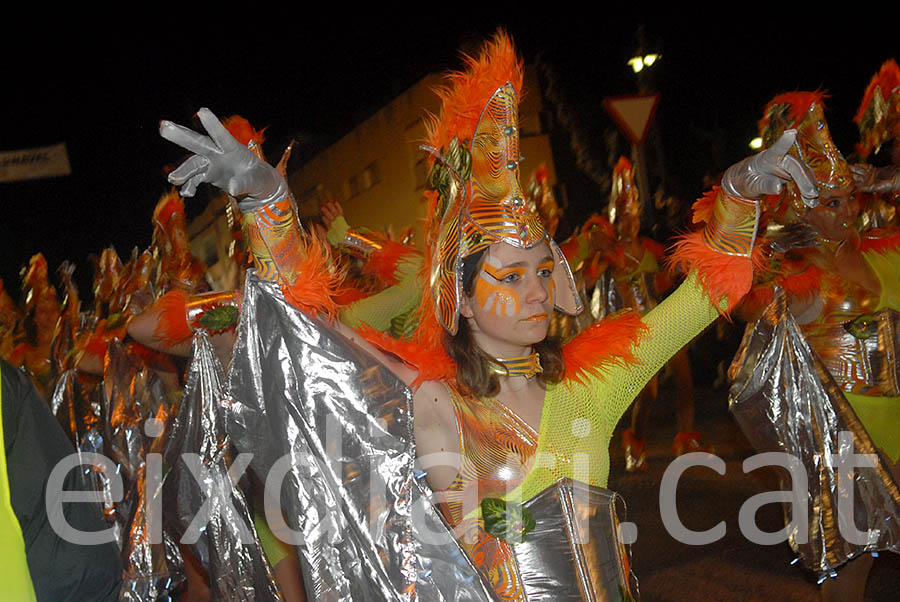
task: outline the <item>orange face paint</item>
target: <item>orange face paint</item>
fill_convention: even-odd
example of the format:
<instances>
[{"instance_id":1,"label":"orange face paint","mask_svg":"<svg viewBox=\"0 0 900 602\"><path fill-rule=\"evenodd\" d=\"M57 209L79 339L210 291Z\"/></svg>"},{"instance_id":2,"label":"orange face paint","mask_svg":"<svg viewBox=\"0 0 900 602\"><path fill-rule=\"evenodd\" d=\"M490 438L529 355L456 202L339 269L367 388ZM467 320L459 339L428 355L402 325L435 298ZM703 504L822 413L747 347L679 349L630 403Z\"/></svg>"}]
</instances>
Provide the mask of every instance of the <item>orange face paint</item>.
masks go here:
<instances>
[{"instance_id":1,"label":"orange face paint","mask_svg":"<svg viewBox=\"0 0 900 602\"><path fill-rule=\"evenodd\" d=\"M514 289L504 283L504 279L515 274L519 280L525 273L525 269L520 267L514 267L500 270L486 263L484 263L482 272L477 279L474 290L476 301L484 310L491 314L499 316L513 316L519 313L521 306L519 295Z\"/></svg>"}]
</instances>

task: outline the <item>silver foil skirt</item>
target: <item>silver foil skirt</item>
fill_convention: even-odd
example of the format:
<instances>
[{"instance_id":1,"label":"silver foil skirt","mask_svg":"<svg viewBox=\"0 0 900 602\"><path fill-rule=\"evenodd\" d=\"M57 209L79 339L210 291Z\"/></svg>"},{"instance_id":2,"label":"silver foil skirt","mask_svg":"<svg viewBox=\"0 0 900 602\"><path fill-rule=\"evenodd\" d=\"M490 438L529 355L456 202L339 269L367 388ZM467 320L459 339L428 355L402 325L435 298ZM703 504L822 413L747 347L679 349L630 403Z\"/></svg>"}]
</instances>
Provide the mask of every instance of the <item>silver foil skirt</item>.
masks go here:
<instances>
[{"instance_id":1,"label":"silver foil skirt","mask_svg":"<svg viewBox=\"0 0 900 602\"><path fill-rule=\"evenodd\" d=\"M808 486L805 508L807 529L803 530L792 514L790 505L785 505L790 545L809 570L828 575L845 562L864 552L887 550L900 552L900 491L840 388L820 358L812 351L787 307L784 295L779 292L758 322L749 326L731 368L730 409L751 444L760 452L783 452L800 461ZM839 469L840 459L852 453L865 454L876 461L874 467L855 468L849 481L842 479ZM844 535L851 532L847 525L867 534L865 540L852 542ZM854 500L852 511L845 507L848 499ZM784 488L791 489L791 479L785 479Z\"/></svg>"},{"instance_id":2,"label":"silver foil skirt","mask_svg":"<svg viewBox=\"0 0 900 602\"><path fill-rule=\"evenodd\" d=\"M522 583L528 602L551 602L568 601L595 602L639 600L637 582L629 571L628 548L619 541L619 506L624 506L620 497L613 492L567 479L562 479L524 504L525 508L535 517L536 528L528 534L525 542L512 546Z\"/></svg>"},{"instance_id":3,"label":"silver foil skirt","mask_svg":"<svg viewBox=\"0 0 900 602\"><path fill-rule=\"evenodd\" d=\"M261 281L252 273L247 276L237 343L227 379L228 433L237 451L254 454L250 467L260 481L266 482L267 506L279 508L286 522L282 533L290 532L303 566L307 595L312 600L489 600L493 598L415 482L415 449L412 436L411 392L371 356L333 330L287 304L276 284Z\"/></svg>"}]
</instances>

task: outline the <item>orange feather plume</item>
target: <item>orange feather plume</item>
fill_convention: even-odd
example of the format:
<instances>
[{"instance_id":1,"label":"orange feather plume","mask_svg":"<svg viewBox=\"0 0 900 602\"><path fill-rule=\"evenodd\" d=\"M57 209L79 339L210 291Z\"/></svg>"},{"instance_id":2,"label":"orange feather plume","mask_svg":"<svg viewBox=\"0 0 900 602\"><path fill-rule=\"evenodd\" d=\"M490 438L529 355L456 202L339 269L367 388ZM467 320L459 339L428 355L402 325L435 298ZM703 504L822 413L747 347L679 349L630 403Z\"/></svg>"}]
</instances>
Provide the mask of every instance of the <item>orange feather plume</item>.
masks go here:
<instances>
[{"instance_id":1,"label":"orange feather plume","mask_svg":"<svg viewBox=\"0 0 900 602\"><path fill-rule=\"evenodd\" d=\"M764 265L763 247L757 245L752 248L750 262L746 257L727 255L716 251L708 247L703 240L701 230L681 236L673 246L668 262L670 272L682 271L686 273L692 270L697 273L699 283L705 290L713 304L721 311L721 302L727 298L727 306L723 313L727 315L737 303L750 289L753 282L753 273Z\"/></svg>"},{"instance_id":2,"label":"orange feather plume","mask_svg":"<svg viewBox=\"0 0 900 602\"><path fill-rule=\"evenodd\" d=\"M171 190L163 195L158 202L154 210L153 220L165 229L171 217L177 215L184 216L185 207L183 199L176 189L172 188Z\"/></svg>"},{"instance_id":3,"label":"orange feather plume","mask_svg":"<svg viewBox=\"0 0 900 602\"><path fill-rule=\"evenodd\" d=\"M764 116L759 125L759 130L764 131L770 122L770 109L777 105L789 105L790 108L786 117L789 125L797 124L815 103L823 104L828 95L822 91L815 91L813 92L789 92L778 95L771 99L764 110Z\"/></svg>"},{"instance_id":4,"label":"orange feather plume","mask_svg":"<svg viewBox=\"0 0 900 602\"><path fill-rule=\"evenodd\" d=\"M572 381L584 384L584 379L590 376L597 377L608 367L637 364L638 360L634 353L634 348L648 329L637 312L629 310L625 313L616 313L591 326L563 347L564 381Z\"/></svg>"},{"instance_id":5,"label":"orange feather plume","mask_svg":"<svg viewBox=\"0 0 900 602\"><path fill-rule=\"evenodd\" d=\"M696 224L709 222L712 217L715 203L718 195L719 187L715 185L712 189L706 192L698 199L693 203L692 208L693 214L692 219L692 223Z\"/></svg>"},{"instance_id":6,"label":"orange feather plume","mask_svg":"<svg viewBox=\"0 0 900 602\"><path fill-rule=\"evenodd\" d=\"M379 243L382 247L377 253L373 253L367 262L363 266L361 270L377 277L388 285L394 285L399 282L396 273L398 263L419 253L415 248L405 244L385 239L380 239Z\"/></svg>"},{"instance_id":7,"label":"orange feather plume","mask_svg":"<svg viewBox=\"0 0 900 602\"><path fill-rule=\"evenodd\" d=\"M441 344L425 343L416 339L397 339L366 324L361 324L356 330L365 340L381 350L397 358L417 371L417 377L410 386L414 389L424 382L438 380L449 382L454 382L456 378L456 364L446 352Z\"/></svg>"},{"instance_id":8,"label":"orange feather plume","mask_svg":"<svg viewBox=\"0 0 900 602\"><path fill-rule=\"evenodd\" d=\"M477 58L466 55L462 57L467 69L463 71L456 71L446 74L447 84L434 90L442 103L440 117L432 117L426 125L428 143L438 149L445 149L455 136L464 142L470 140L475 130L486 102L498 88L508 82L512 83L518 96L522 86L522 63L511 40L504 30L500 29L483 47Z\"/></svg>"},{"instance_id":9,"label":"orange feather plume","mask_svg":"<svg viewBox=\"0 0 900 602\"><path fill-rule=\"evenodd\" d=\"M193 337L193 332L187 320L186 311L188 296L184 290L178 289L172 289L156 301L156 307L159 316L157 325L154 331L154 335L168 346L174 346L189 340Z\"/></svg>"},{"instance_id":10,"label":"orange feather plume","mask_svg":"<svg viewBox=\"0 0 900 602\"><path fill-rule=\"evenodd\" d=\"M237 141L246 146L252 141L259 145L263 143L265 139L264 133L267 128L260 130L256 130L247 119L239 115L234 115L223 120L222 124Z\"/></svg>"},{"instance_id":11,"label":"orange feather plume","mask_svg":"<svg viewBox=\"0 0 900 602\"><path fill-rule=\"evenodd\" d=\"M344 270L335 269L329 246L314 235L301 237L302 252L296 272L301 274L292 285L282 280L281 289L287 301L312 316L323 315L331 322L337 315L337 304L335 299L343 293Z\"/></svg>"},{"instance_id":12,"label":"orange feather plume","mask_svg":"<svg viewBox=\"0 0 900 602\"><path fill-rule=\"evenodd\" d=\"M853 120L857 125L861 122L874 97L876 89L880 88L883 96L886 100L894 90L900 88L900 67L894 59L890 59L883 63L878 73L873 76L865 91L862 102Z\"/></svg>"},{"instance_id":13,"label":"orange feather plume","mask_svg":"<svg viewBox=\"0 0 900 602\"><path fill-rule=\"evenodd\" d=\"M779 283L785 290L797 297L803 298L807 298L819 292L821 288L821 282L823 270L812 264L807 263L804 269L799 269L786 274L779 279ZM785 261L783 264L783 272L792 269L794 262Z\"/></svg>"}]
</instances>

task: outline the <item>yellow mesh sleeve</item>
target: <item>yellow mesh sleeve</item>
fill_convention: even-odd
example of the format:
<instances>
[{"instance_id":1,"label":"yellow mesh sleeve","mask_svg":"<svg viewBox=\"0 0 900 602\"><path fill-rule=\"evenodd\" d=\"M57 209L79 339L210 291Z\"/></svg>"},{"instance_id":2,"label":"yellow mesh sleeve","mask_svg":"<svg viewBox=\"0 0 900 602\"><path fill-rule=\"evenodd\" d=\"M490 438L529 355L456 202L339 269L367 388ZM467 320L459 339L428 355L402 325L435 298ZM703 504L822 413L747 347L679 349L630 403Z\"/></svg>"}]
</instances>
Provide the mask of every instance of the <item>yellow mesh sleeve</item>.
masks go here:
<instances>
[{"instance_id":1,"label":"yellow mesh sleeve","mask_svg":"<svg viewBox=\"0 0 900 602\"><path fill-rule=\"evenodd\" d=\"M669 358L688 343L720 315L692 272L672 294L641 318L650 330L634 350L640 364L628 366L616 366L607 371L605 378L594 380L592 391L605 407L607 426L611 432L625 411L645 385L665 364Z\"/></svg>"},{"instance_id":2,"label":"yellow mesh sleeve","mask_svg":"<svg viewBox=\"0 0 900 602\"><path fill-rule=\"evenodd\" d=\"M355 302L340 310L340 320L353 329L365 323L380 331L387 331L391 326L391 320L396 316L404 314L419 305L422 293L418 280L418 273L423 259L420 255L415 254L398 261L396 273L399 283L378 293Z\"/></svg>"},{"instance_id":3,"label":"yellow mesh sleeve","mask_svg":"<svg viewBox=\"0 0 900 602\"><path fill-rule=\"evenodd\" d=\"M614 428L624 412L649 380L673 354L687 344L719 315L694 275L690 274L683 284L666 299L642 318L649 330L636 348L639 364L607 368L599 377L588 379L586 386L569 382L548 387L542 417L540 435L533 466L522 485L508 495L507 499L518 501L529 499L563 476L606 488L609 471L609 444Z\"/></svg>"},{"instance_id":4,"label":"yellow mesh sleeve","mask_svg":"<svg viewBox=\"0 0 900 602\"><path fill-rule=\"evenodd\" d=\"M881 293L877 310L886 307L900 311L900 277L898 277L898 271L900 264L900 252L896 251L879 252L871 251L864 253L864 257L875 273L881 285Z\"/></svg>"},{"instance_id":5,"label":"yellow mesh sleeve","mask_svg":"<svg viewBox=\"0 0 900 602\"><path fill-rule=\"evenodd\" d=\"M346 235L350 228L343 215L339 215L332 223L326 234L326 237L329 243L333 246L337 246L345 239Z\"/></svg>"}]
</instances>

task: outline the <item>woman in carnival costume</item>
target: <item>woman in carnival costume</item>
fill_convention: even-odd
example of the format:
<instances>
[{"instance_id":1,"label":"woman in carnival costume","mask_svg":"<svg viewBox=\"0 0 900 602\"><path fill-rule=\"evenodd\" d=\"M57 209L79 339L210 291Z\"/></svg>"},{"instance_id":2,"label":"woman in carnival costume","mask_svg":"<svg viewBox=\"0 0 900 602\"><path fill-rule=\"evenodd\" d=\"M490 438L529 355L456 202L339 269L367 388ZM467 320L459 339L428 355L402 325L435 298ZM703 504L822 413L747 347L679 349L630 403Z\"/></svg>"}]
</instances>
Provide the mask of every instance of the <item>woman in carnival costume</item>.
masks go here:
<instances>
[{"instance_id":1,"label":"woman in carnival costume","mask_svg":"<svg viewBox=\"0 0 900 602\"><path fill-rule=\"evenodd\" d=\"M824 93L798 92L779 95L769 102L759 126L765 145L773 144L788 128L799 131L792 153L811 166L816 176L820 206L806 208L793 185L767 199L773 243L768 270L761 270L761 279L745 299L740 313L755 321L764 311L771 315L774 289L785 291L787 306L806 342L830 374L872 442L888 461L879 474L885 477L887 507L875 508L890 517L890 506L900 501L900 494L888 475L900 473L900 387L900 368L894 356L897 346L895 331L900 303L900 232L895 227L861 233L857 230L858 190L853 171L833 142L824 116ZM791 543L808 568L822 576L822 595L824 600L862 600L872 556L863 552L896 548L897 542L891 542L888 528L881 531L886 538L858 548L846 543L827 510L832 492L827 489L810 497L816 501L811 519L811 545ZM765 370L764 362L752 353L739 353L731 374L741 374L740 383L749 371ZM794 422L797 430L821 419L772 410L770 420ZM830 400L826 387L812 396L813 407L839 407L841 401ZM827 442L832 436L832 423L821 420L815 438ZM782 242L800 232L796 249ZM786 438L801 441L803 434ZM866 505L873 498L864 493ZM785 441L781 444L789 449L792 443ZM809 450L798 450L800 457Z\"/></svg>"},{"instance_id":2,"label":"woman in carnival costume","mask_svg":"<svg viewBox=\"0 0 900 602\"><path fill-rule=\"evenodd\" d=\"M521 84L521 64L509 39L501 32L474 58L467 59L468 70L451 74L448 87L441 90L442 112L430 126L429 142L434 160L424 275L432 293L424 297L416 334L404 342L362 328L374 346L365 346L415 391L413 401L416 452L442 510L472 562L501 600L522 600L531 585L516 557L518 546L533 525L520 507L565 478L598 487L606 486L609 467L608 445L616 423L639 391L666 360L745 293L752 281L758 199L794 179L813 205L817 194L807 167L786 152L793 139L791 132L774 147L729 169L717 194L712 224L679 243L675 258L689 274L684 284L644 317L631 312L606 318L563 347L546 337L550 314L557 308L574 314L581 310L566 259L546 234L539 217L527 209L519 183L517 103ZM262 287L301 312L327 316L337 309L327 300L341 284L315 240L300 238L285 179L235 141L208 109L198 111L209 138L166 121L160 127L162 136L196 153L169 176L189 197L203 181L211 183L237 198L245 217L257 278L275 284ZM337 322L332 325L358 342L359 336ZM265 324L243 324L240 329L271 328L271 319ZM551 579L543 578L559 588L576 586ZM297 382L320 377L312 371Z\"/></svg>"}]
</instances>

